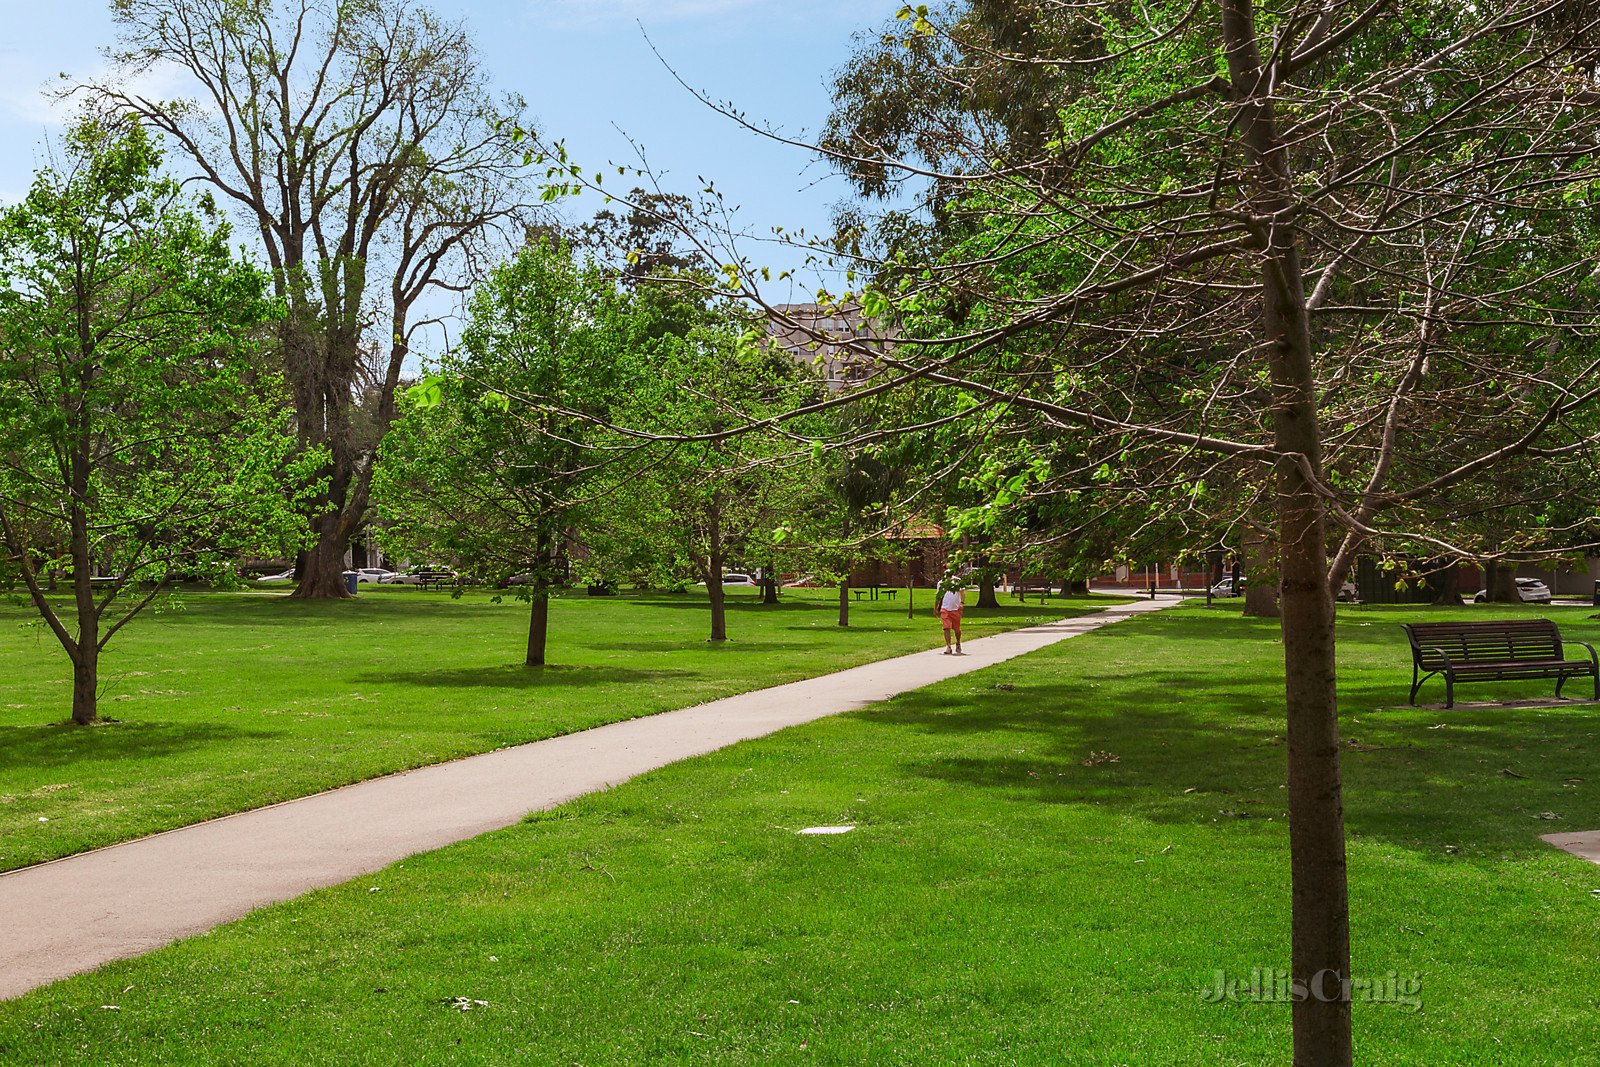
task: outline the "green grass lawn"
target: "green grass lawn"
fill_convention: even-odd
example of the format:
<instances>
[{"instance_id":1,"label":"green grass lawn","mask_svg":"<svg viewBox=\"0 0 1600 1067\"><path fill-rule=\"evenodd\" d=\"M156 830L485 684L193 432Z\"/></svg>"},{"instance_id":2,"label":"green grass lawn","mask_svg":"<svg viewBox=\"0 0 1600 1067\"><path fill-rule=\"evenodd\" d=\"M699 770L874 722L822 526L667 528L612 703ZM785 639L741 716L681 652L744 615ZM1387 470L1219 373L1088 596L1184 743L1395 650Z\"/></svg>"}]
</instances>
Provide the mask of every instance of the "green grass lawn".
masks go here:
<instances>
[{"instance_id":1,"label":"green grass lawn","mask_svg":"<svg viewBox=\"0 0 1600 1067\"><path fill-rule=\"evenodd\" d=\"M365 586L355 602L301 603L281 593L184 594L121 631L102 660L101 712L117 723L88 729L70 726L71 674L66 656L27 605L12 598L0 608L0 871L391 772L761 688L931 646L941 641L929 590L918 590L919 615L906 619L906 598L852 601L852 626L839 629L835 590L787 590L780 606L759 606L753 589L730 590L729 643L708 645L709 618L704 593L613 598L563 597L553 602L548 667L525 669L526 605L475 593L457 601L440 592ZM998 611L968 610L967 630L973 636L1089 610L1088 600L1052 600L1047 607L1004 599Z\"/></svg>"},{"instance_id":2,"label":"green grass lawn","mask_svg":"<svg viewBox=\"0 0 1600 1067\"><path fill-rule=\"evenodd\" d=\"M209 934L0 1005L0 1062L334 1063L1286 1064L1289 1006L1201 1001L1215 974L1287 967L1288 930L1280 653L1274 624L1238 619L1236 609L1189 606L1096 632L1011 663L665 769L473 841L410 859L376 875L265 910ZM1600 1063L1594 959L1600 952L1600 869L1538 842L1543 831L1600 828L1595 709L1403 710L1410 670L1397 622L1426 614L1417 608L1366 608L1341 612L1341 670L1356 975L1420 980L1421 1011L1384 1003L1356 1005L1358 1062L1379 1065ZM1550 609L1572 636L1600 638L1588 611ZM1536 685L1469 688L1467 699L1549 689ZM853 823L844 837L797 837L796 828Z\"/></svg>"}]
</instances>

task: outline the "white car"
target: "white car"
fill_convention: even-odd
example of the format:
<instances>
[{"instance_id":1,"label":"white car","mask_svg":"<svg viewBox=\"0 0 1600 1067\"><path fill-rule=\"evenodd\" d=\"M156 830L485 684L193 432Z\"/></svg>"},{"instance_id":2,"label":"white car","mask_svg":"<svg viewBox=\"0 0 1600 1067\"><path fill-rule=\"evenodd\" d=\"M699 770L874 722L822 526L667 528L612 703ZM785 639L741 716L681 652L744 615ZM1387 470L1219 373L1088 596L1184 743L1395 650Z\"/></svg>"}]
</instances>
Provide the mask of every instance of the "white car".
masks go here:
<instances>
[{"instance_id":1,"label":"white car","mask_svg":"<svg viewBox=\"0 0 1600 1067\"><path fill-rule=\"evenodd\" d=\"M1232 577L1225 577L1211 588L1211 595L1216 598L1232 597L1242 595L1244 588L1247 584L1247 580L1241 578L1238 591L1234 589ZM1343 583L1335 595L1336 600L1342 602L1356 602L1358 598L1357 588L1354 582L1348 580Z\"/></svg>"},{"instance_id":2,"label":"white car","mask_svg":"<svg viewBox=\"0 0 1600 1067\"><path fill-rule=\"evenodd\" d=\"M293 567L278 574L264 576L256 579L256 584L284 584L293 582L295 579L295 573Z\"/></svg>"},{"instance_id":3,"label":"white car","mask_svg":"<svg viewBox=\"0 0 1600 1067\"><path fill-rule=\"evenodd\" d=\"M1516 578L1515 583L1517 591L1522 602L1527 603L1551 603L1551 591L1547 585L1538 579L1530 578ZM1487 599L1487 590L1480 590L1473 598L1475 603L1484 603Z\"/></svg>"},{"instance_id":4,"label":"white car","mask_svg":"<svg viewBox=\"0 0 1600 1067\"><path fill-rule=\"evenodd\" d=\"M750 575L743 573L725 573L722 577L722 587L741 586L755 586L759 583ZM707 584L703 581L695 584L703 586Z\"/></svg>"},{"instance_id":5,"label":"white car","mask_svg":"<svg viewBox=\"0 0 1600 1067\"><path fill-rule=\"evenodd\" d=\"M384 568L369 567L358 569L352 572L345 572L355 574L359 583L390 583L393 579L396 573Z\"/></svg>"}]
</instances>

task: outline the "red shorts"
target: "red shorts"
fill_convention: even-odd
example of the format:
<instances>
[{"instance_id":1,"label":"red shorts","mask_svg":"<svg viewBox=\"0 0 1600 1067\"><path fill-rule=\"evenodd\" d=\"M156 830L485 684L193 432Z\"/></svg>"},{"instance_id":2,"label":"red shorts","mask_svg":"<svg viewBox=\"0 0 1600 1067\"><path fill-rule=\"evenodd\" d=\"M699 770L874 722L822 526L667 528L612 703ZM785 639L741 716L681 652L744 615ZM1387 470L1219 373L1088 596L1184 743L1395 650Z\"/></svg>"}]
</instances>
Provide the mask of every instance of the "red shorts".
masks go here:
<instances>
[{"instance_id":1,"label":"red shorts","mask_svg":"<svg viewBox=\"0 0 1600 1067\"><path fill-rule=\"evenodd\" d=\"M962 615L962 609L951 610L941 609L940 614L941 621L944 629L959 629Z\"/></svg>"}]
</instances>

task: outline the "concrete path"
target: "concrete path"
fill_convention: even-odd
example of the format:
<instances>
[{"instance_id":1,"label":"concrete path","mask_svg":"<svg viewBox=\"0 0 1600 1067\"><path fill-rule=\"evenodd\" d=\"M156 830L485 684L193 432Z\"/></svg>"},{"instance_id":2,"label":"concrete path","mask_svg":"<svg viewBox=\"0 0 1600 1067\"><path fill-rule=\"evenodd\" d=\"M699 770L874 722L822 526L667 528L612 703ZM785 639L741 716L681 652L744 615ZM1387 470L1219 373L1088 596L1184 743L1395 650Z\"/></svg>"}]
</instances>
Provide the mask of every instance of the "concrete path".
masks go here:
<instances>
[{"instance_id":1,"label":"concrete path","mask_svg":"<svg viewBox=\"0 0 1600 1067\"><path fill-rule=\"evenodd\" d=\"M1542 840L1553 846L1566 851L1596 864L1600 864L1600 830L1560 833L1540 836Z\"/></svg>"},{"instance_id":2,"label":"concrete path","mask_svg":"<svg viewBox=\"0 0 1600 1067\"><path fill-rule=\"evenodd\" d=\"M254 909L375 871L410 855L515 824L531 811L549 808L667 764L838 713L1007 660L1120 620L1171 605L1174 597L1108 607L1098 613L970 641L965 657L925 651L818 677L373 780L0 875L0 999L16 997L38 986L208 930Z\"/></svg>"}]
</instances>

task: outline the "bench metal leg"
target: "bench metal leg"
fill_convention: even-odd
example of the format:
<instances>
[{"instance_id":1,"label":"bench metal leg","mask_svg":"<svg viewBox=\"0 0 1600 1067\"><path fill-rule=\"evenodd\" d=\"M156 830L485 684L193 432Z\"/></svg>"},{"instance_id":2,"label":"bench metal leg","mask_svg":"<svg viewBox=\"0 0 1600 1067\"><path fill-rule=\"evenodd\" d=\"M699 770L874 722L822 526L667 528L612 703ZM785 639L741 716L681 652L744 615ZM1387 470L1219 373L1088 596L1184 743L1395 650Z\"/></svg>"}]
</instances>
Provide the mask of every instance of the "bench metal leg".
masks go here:
<instances>
[{"instance_id":1,"label":"bench metal leg","mask_svg":"<svg viewBox=\"0 0 1600 1067\"><path fill-rule=\"evenodd\" d=\"M1417 694L1421 681L1417 667L1414 664L1413 673L1413 682L1411 688L1409 700L1410 705L1415 706Z\"/></svg>"},{"instance_id":2,"label":"bench metal leg","mask_svg":"<svg viewBox=\"0 0 1600 1067\"><path fill-rule=\"evenodd\" d=\"M1562 690L1567 679L1566 675L1558 675L1555 695L1557 699L1561 699L1562 695Z\"/></svg>"},{"instance_id":3,"label":"bench metal leg","mask_svg":"<svg viewBox=\"0 0 1600 1067\"><path fill-rule=\"evenodd\" d=\"M1453 678L1448 674L1445 675L1446 687L1446 700L1445 709L1453 708Z\"/></svg>"}]
</instances>

